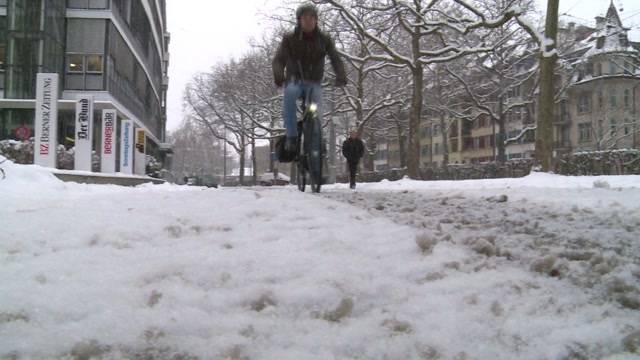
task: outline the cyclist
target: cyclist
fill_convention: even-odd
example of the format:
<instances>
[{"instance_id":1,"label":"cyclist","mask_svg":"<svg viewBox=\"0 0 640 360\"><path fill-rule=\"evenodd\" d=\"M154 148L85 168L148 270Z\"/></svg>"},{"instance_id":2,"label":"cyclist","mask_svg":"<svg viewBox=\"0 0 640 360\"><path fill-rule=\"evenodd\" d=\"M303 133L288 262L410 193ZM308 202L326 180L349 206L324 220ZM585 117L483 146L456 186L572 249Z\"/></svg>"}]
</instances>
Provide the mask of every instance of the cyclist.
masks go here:
<instances>
[{"instance_id":1,"label":"cyclist","mask_svg":"<svg viewBox=\"0 0 640 360\"><path fill-rule=\"evenodd\" d=\"M336 75L336 87L343 87L347 81L343 63L338 55L334 42L330 36L318 29L318 11L315 5L306 2L296 10L297 24L293 32L286 33L280 44L272 64L275 83L278 87L284 86L284 121L287 132L286 136L285 149L291 152L295 151L297 139L297 125L296 102L300 97L305 96L311 91L311 101L317 104L318 108L317 113L321 121L322 109L322 89L321 85L324 75L325 57L328 55Z\"/></svg>"}]
</instances>

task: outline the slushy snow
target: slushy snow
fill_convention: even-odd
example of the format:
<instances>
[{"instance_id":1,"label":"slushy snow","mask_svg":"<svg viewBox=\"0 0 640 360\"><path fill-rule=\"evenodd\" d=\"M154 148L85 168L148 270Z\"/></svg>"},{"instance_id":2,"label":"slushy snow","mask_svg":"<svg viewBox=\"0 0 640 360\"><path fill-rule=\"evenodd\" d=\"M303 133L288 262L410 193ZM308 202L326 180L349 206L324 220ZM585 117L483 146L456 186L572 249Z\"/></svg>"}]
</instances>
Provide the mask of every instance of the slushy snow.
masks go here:
<instances>
[{"instance_id":1,"label":"slushy snow","mask_svg":"<svg viewBox=\"0 0 640 360\"><path fill-rule=\"evenodd\" d=\"M167 185L130 188L62 183L44 168L3 163L7 178L0 181L0 358L15 359L475 359L634 359L633 347L640 339L639 289L640 277L640 177L569 178L538 173L522 179L457 182L418 182L408 180L362 185L353 193L343 185L327 186L321 196L300 193L292 187L280 188L212 189Z\"/></svg>"}]
</instances>

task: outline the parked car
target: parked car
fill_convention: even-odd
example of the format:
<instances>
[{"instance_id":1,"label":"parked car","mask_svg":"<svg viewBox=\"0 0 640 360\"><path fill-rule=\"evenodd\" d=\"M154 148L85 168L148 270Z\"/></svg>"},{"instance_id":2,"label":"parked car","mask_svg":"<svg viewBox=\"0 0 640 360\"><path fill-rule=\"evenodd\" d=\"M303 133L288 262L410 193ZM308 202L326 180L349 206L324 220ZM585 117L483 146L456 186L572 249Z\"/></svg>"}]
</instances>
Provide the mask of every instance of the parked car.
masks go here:
<instances>
[{"instance_id":1,"label":"parked car","mask_svg":"<svg viewBox=\"0 0 640 360\"><path fill-rule=\"evenodd\" d=\"M202 186L205 186L211 188L211 187L216 188L218 188L218 183L215 177L210 175L205 175L201 178L202 182Z\"/></svg>"},{"instance_id":2,"label":"parked car","mask_svg":"<svg viewBox=\"0 0 640 360\"><path fill-rule=\"evenodd\" d=\"M205 186L209 188L218 188L218 184L214 176L206 175L200 177L194 176L187 179L186 185L191 186Z\"/></svg>"},{"instance_id":3,"label":"parked car","mask_svg":"<svg viewBox=\"0 0 640 360\"><path fill-rule=\"evenodd\" d=\"M277 179L274 175L274 173L269 172L262 174L259 178L259 184L262 186L284 186L290 184L290 179L287 175L278 173Z\"/></svg>"}]
</instances>

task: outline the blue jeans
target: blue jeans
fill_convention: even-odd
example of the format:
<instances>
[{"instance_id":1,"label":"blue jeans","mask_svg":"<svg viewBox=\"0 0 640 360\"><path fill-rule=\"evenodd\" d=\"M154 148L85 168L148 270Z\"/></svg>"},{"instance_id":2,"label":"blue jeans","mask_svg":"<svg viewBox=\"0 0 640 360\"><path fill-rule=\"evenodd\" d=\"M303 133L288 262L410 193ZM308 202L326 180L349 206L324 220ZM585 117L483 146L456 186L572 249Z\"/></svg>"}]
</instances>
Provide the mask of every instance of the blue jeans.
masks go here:
<instances>
[{"instance_id":1,"label":"blue jeans","mask_svg":"<svg viewBox=\"0 0 640 360\"><path fill-rule=\"evenodd\" d=\"M322 120L322 102L323 96L321 84L308 82L302 83L292 83L294 82L286 84L284 91L284 121L287 132L287 137L292 138L297 137L297 100L302 96L306 97L309 91L312 91L310 101L318 105L318 109L317 113L319 119ZM309 103L306 104L308 107Z\"/></svg>"}]
</instances>

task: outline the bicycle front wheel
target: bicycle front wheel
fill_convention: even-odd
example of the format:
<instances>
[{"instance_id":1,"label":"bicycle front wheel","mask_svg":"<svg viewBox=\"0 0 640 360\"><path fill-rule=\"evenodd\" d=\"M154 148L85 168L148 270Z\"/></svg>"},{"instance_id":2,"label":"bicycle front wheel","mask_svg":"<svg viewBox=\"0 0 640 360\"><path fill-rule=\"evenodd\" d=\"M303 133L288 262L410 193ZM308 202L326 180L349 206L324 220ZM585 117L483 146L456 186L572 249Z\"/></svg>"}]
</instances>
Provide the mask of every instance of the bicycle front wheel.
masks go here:
<instances>
[{"instance_id":1,"label":"bicycle front wheel","mask_svg":"<svg viewBox=\"0 0 640 360\"><path fill-rule=\"evenodd\" d=\"M297 147L298 153L296 164L297 168L296 169L296 183L298 188L301 192L305 192L307 179L306 173L305 158L305 152L303 146L304 137L303 132L299 132L299 138Z\"/></svg>"},{"instance_id":2,"label":"bicycle front wheel","mask_svg":"<svg viewBox=\"0 0 640 360\"><path fill-rule=\"evenodd\" d=\"M309 175L312 192L319 193L323 182L322 176L323 168L322 170L323 161L322 140L322 129L320 121L317 116L312 116L310 127L310 140L308 158Z\"/></svg>"}]
</instances>

